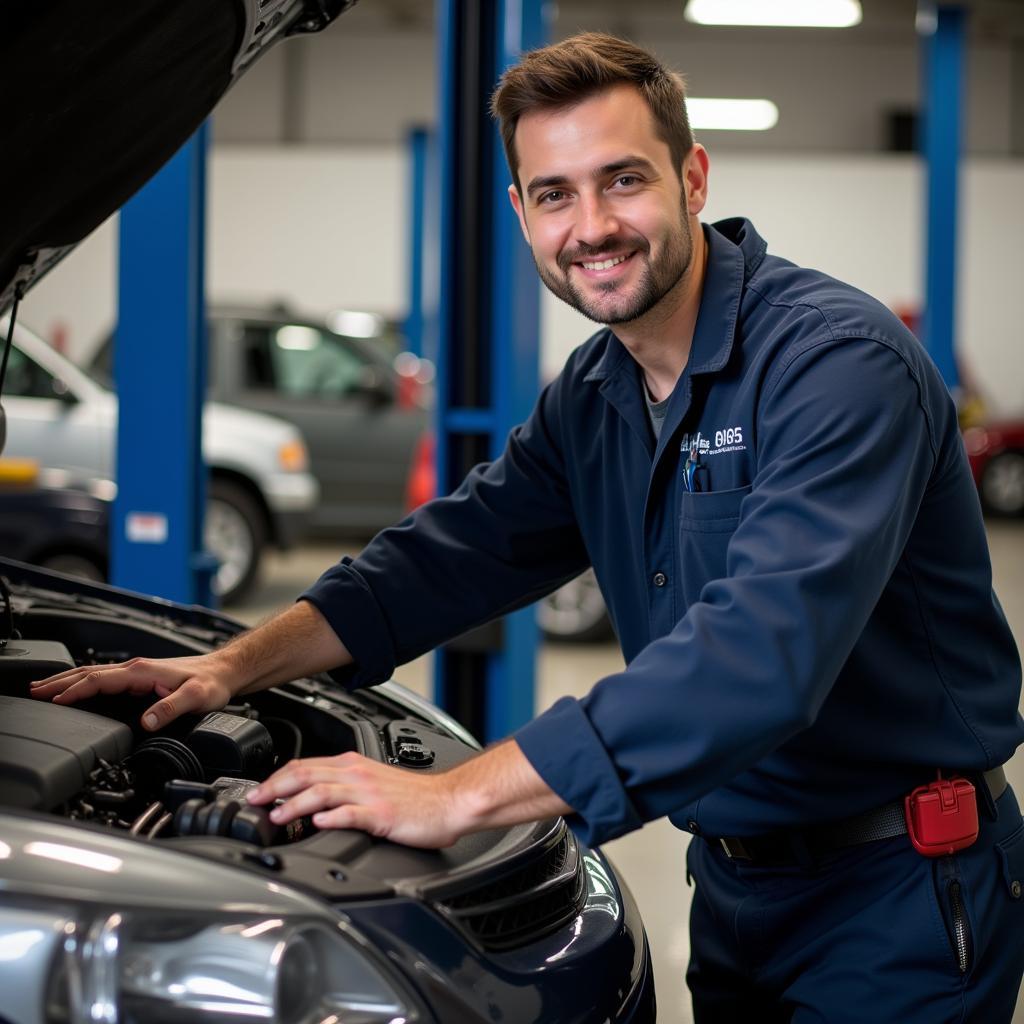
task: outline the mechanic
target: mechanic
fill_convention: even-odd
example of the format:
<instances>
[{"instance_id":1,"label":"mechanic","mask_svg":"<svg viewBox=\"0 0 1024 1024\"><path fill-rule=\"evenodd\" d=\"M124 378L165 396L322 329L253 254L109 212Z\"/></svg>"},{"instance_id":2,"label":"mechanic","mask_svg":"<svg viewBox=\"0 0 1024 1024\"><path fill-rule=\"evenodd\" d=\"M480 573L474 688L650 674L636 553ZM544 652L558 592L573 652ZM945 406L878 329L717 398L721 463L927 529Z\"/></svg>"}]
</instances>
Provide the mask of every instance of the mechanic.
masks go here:
<instances>
[{"instance_id":1,"label":"mechanic","mask_svg":"<svg viewBox=\"0 0 1024 1024\"><path fill-rule=\"evenodd\" d=\"M885 307L853 288L773 256L748 220L701 225L710 161L688 128L682 81L641 49L609 36L588 33L527 55L505 74L493 99L512 175L509 196L545 285L604 328L576 350L496 461L474 469L454 495L432 502L325 573L290 610L208 656L75 669L36 685L36 694L66 703L100 692L156 692L146 728L301 675L329 669L351 688L386 680L396 666L489 619L533 601L593 564L628 663L581 699L562 699L510 738L444 774L416 774L350 754L293 761L260 785L253 802L286 801L271 815L281 823L309 813L320 827L355 828L419 847L446 846L468 832L563 814L586 842L597 845L664 815L689 833L688 872L695 880L689 982L697 1021L1010 1021L1024 965L1024 837L1019 809L1001 767L1022 740L1019 656L992 588L986 539L951 400L923 348ZM911 795L913 836L907 834L903 800Z\"/></svg>"}]
</instances>

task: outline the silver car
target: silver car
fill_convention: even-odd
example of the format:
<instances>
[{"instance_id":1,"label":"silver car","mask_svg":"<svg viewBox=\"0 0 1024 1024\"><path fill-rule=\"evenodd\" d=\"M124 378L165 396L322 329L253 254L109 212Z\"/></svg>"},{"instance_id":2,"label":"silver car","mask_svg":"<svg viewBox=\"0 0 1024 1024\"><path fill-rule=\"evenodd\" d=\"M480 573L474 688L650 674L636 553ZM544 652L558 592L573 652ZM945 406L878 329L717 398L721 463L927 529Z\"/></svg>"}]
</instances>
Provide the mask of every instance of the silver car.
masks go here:
<instances>
[{"instance_id":1,"label":"silver car","mask_svg":"<svg viewBox=\"0 0 1024 1024\"><path fill-rule=\"evenodd\" d=\"M237 599L254 586L263 549L269 544L287 548L302 535L318 497L318 484L308 469L308 454L304 440L296 427L270 416L208 402L203 413L203 454L210 472L205 530L205 545L220 561L213 586L225 604ZM18 323L8 366L4 398L7 421L6 456L30 458L45 466L108 480L113 478L117 419L117 396ZM1 319L0 330L7 334L7 318Z\"/></svg>"}]
</instances>

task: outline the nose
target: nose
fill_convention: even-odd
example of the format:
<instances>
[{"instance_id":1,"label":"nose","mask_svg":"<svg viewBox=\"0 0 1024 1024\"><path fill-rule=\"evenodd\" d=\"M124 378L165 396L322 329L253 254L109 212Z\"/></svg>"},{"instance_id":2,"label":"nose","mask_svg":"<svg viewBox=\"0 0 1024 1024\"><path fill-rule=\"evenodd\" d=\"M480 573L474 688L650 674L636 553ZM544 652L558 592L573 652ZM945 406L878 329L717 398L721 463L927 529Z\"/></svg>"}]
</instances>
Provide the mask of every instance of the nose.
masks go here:
<instances>
[{"instance_id":1,"label":"nose","mask_svg":"<svg viewBox=\"0 0 1024 1024\"><path fill-rule=\"evenodd\" d=\"M603 195L599 192L596 194L582 195L577 205L578 213L575 232L578 242L595 248L619 231L619 224Z\"/></svg>"}]
</instances>

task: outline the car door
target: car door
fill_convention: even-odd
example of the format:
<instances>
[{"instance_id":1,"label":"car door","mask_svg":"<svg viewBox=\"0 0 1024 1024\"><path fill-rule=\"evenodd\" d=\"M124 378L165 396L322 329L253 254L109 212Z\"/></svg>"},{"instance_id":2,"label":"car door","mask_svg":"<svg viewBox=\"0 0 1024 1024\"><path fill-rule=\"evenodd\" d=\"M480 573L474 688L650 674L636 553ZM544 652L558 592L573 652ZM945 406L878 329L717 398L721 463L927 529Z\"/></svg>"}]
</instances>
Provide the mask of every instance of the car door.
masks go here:
<instances>
[{"instance_id":1,"label":"car door","mask_svg":"<svg viewBox=\"0 0 1024 1024\"><path fill-rule=\"evenodd\" d=\"M3 400L7 423L7 437L4 456L35 459L41 466L83 471L92 478L112 478L111 418L92 396L80 394L66 381L50 372L15 343L10 350Z\"/></svg>"},{"instance_id":2,"label":"car door","mask_svg":"<svg viewBox=\"0 0 1024 1024\"><path fill-rule=\"evenodd\" d=\"M312 521L317 532L369 534L403 517L405 483L415 443L427 420L423 410L399 407L394 373L385 359L375 359L347 338L311 324L241 321L220 328L231 334L230 347L239 362L239 404L288 419L302 431L309 449L312 469L321 486L321 501Z\"/></svg>"}]
</instances>

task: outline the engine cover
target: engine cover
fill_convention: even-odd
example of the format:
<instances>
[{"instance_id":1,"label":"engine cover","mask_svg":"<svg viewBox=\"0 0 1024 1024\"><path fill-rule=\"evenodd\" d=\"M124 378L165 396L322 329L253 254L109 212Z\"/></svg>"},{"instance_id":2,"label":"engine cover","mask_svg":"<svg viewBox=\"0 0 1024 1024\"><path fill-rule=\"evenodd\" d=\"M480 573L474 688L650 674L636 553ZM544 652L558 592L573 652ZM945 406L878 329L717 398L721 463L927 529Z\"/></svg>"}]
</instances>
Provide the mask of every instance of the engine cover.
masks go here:
<instances>
[{"instance_id":1,"label":"engine cover","mask_svg":"<svg viewBox=\"0 0 1024 1024\"><path fill-rule=\"evenodd\" d=\"M86 785L89 772L96 766L98 757L114 763L123 759L132 751L132 730L124 724L77 708L0 694L0 802L16 807L41 810L49 810L70 799Z\"/></svg>"}]
</instances>

